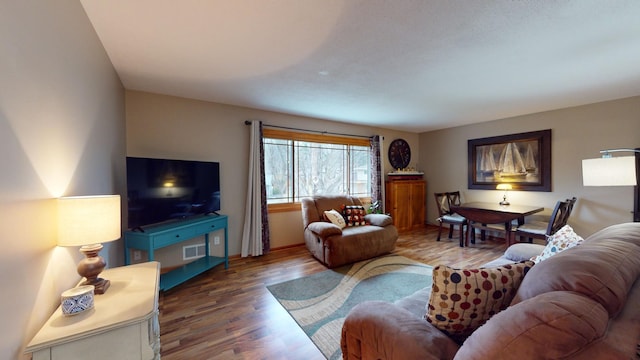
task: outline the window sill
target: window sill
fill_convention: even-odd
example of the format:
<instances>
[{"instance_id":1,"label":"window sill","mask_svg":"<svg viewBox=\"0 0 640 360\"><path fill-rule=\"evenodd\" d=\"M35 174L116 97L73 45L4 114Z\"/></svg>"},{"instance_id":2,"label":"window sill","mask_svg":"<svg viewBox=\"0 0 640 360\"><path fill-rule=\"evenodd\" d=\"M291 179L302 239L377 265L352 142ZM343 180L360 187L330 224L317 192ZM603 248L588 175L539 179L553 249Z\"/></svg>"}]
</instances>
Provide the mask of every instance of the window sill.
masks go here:
<instances>
[{"instance_id":1,"label":"window sill","mask_svg":"<svg viewBox=\"0 0 640 360\"><path fill-rule=\"evenodd\" d=\"M284 203L282 204L269 204L268 207L268 212L271 213L286 212L301 211L301 204L299 203Z\"/></svg>"}]
</instances>

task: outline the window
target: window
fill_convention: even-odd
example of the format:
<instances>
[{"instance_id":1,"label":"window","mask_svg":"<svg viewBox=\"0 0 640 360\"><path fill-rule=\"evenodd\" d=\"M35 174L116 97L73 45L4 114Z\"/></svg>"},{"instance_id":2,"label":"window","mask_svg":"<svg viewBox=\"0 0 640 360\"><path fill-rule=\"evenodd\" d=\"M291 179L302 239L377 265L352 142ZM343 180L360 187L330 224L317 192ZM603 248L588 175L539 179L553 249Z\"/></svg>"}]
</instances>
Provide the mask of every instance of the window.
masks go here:
<instances>
[{"instance_id":1,"label":"window","mask_svg":"<svg viewBox=\"0 0 640 360\"><path fill-rule=\"evenodd\" d=\"M265 167L265 178L268 205L281 204L290 204L299 202L301 198L323 194L346 194L363 198L371 197L371 166L369 140L365 139L301 133L271 129L264 129L263 134L264 139Z\"/></svg>"}]
</instances>

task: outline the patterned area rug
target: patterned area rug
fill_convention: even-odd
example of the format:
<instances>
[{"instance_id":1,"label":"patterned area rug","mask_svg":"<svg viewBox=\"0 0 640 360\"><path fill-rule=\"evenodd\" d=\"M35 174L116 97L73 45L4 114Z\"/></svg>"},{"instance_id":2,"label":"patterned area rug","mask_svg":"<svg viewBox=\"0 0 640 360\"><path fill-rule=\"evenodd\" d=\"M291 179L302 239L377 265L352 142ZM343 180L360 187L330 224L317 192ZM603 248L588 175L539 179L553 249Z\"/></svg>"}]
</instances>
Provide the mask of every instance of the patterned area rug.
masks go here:
<instances>
[{"instance_id":1,"label":"patterned area rug","mask_svg":"<svg viewBox=\"0 0 640 360\"><path fill-rule=\"evenodd\" d=\"M356 305L367 300L378 300L393 302L431 285L432 267L397 255L384 256L323 272L266 287L295 320L327 359L341 359L340 342L342 324L347 314Z\"/></svg>"}]
</instances>

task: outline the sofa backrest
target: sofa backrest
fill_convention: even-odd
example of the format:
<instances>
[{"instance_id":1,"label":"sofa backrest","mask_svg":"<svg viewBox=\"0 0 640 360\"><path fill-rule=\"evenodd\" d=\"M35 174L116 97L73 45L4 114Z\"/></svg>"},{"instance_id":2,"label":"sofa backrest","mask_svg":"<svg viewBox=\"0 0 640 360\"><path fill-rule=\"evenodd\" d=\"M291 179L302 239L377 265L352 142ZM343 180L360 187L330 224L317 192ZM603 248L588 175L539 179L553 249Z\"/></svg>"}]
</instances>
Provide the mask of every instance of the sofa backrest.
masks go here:
<instances>
[{"instance_id":1,"label":"sofa backrest","mask_svg":"<svg viewBox=\"0 0 640 360\"><path fill-rule=\"evenodd\" d=\"M336 195L334 196L316 196L309 198L305 198L301 199L301 208L304 226L305 230L310 223L320 221L325 221L323 215L325 211L334 209L340 212L343 205L362 205L359 198L345 195Z\"/></svg>"},{"instance_id":2,"label":"sofa backrest","mask_svg":"<svg viewBox=\"0 0 640 360\"><path fill-rule=\"evenodd\" d=\"M588 238L580 245L555 255L550 258L539 263L531 269L523 281L511 305L514 305L543 293L554 291L572 291L592 299L602 305L607 311L610 317L615 316L624 306L629 290L640 274L640 223L630 223L613 226L598 232Z\"/></svg>"},{"instance_id":3,"label":"sofa backrest","mask_svg":"<svg viewBox=\"0 0 640 360\"><path fill-rule=\"evenodd\" d=\"M611 226L590 236L580 245L570 248L535 265L526 275L509 307L494 316L467 339L456 355L455 359L466 360L508 358L537 359L563 359L628 358L629 351L635 355L638 332L636 321L640 312L636 309L640 291L636 281L640 274L640 223L630 223ZM610 324L625 316L630 316L616 325Z\"/></svg>"}]
</instances>

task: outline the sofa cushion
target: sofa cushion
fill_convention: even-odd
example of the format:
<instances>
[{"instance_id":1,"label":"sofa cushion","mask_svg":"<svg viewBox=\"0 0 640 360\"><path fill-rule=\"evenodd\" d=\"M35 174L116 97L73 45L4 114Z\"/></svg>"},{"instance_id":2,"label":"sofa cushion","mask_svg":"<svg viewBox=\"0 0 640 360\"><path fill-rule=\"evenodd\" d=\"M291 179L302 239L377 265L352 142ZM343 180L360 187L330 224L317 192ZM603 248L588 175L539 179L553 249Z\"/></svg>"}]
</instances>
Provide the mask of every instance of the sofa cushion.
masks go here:
<instances>
[{"instance_id":1,"label":"sofa cushion","mask_svg":"<svg viewBox=\"0 0 640 360\"><path fill-rule=\"evenodd\" d=\"M583 238L576 234L569 225L566 225L552 235L547 237L547 244L541 254L530 259L536 263L537 263L547 259L567 249L580 244L583 240Z\"/></svg>"},{"instance_id":2,"label":"sofa cushion","mask_svg":"<svg viewBox=\"0 0 640 360\"><path fill-rule=\"evenodd\" d=\"M545 293L508 308L495 316L471 335L457 353L454 359L462 359L466 360L515 358L522 359L564 359L579 352L589 344L601 338L607 329L608 323L608 314L600 304L576 293L560 291ZM535 265L532 270L542 265ZM531 272L526 278L532 277ZM508 354L515 355L511 358Z\"/></svg>"},{"instance_id":3,"label":"sofa cushion","mask_svg":"<svg viewBox=\"0 0 640 360\"><path fill-rule=\"evenodd\" d=\"M623 308L629 290L640 273L640 247L636 244L609 238L607 241L584 241L581 245L554 256L534 266L524 280L513 301L512 305L548 292L557 291L570 291L582 294L601 304L612 317Z\"/></svg>"},{"instance_id":4,"label":"sofa cushion","mask_svg":"<svg viewBox=\"0 0 640 360\"><path fill-rule=\"evenodd\" d=\"M324 211L324 215L325 217L328 221L342 229L346 226L346 223L344 218L342 214L333 208L332 210L330 210Z\"/></svg>"},{"instance_id":5,"label":"sofa cushion","mask_svg":"<svg viewBox=\"0 0 640 360\"><path fill-rule=\"evenodd\" d=\"M530 261L526 261L492 268L466 269L456 269L442 264L433 268L433 281L431 295L427 307L426 320L459 342L463 340L495 314L508 307L525 275L534 263Z\"/></svg>"},{"instance_id":6,"label":"sofa cushion","mask_svg":"<svg viewBox=\"0 0 640 360\"><path fill-rule=\"evenodd\" d=\"M350 227L351 226L362 226L366 225L365 217L366 211L363 206L359 205L344 205L342 210L342 214L346 223L346 226Z\"/></svg>"}]
</instances>

